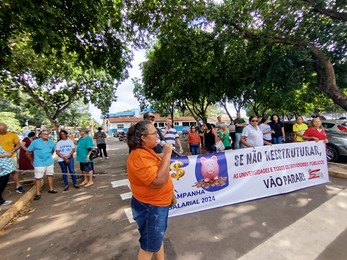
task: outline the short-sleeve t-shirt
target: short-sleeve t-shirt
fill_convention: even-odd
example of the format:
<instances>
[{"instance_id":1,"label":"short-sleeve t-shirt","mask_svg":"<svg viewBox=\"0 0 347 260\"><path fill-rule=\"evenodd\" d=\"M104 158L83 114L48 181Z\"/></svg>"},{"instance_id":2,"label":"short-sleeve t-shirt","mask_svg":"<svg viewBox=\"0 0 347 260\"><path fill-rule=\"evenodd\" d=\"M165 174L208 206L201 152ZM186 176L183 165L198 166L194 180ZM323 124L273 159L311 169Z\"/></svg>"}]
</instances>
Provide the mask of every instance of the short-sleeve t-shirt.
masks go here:
<instances>
[{"instance_id":1,"label":"short-sleeve t-shirt","mask_svg":"<svg viewBox=\"0 0 347 260\"><path fill-rule=\"evenodd\" d=\"M131 151L127 161L127 167L128 177L130 184L133 196L138 200L145 203L157 206L169 206L172 200L173 188L173 182L170 176L167 183L162 187L158 189L151 188L150 185L157 176L161 161L155 156L153 151L149 151L141 148L136 149Z\"/></svg>"},{"instance_id":2,"label":"short-sleeve t-shirt","mask_svg":"<svg viewBox=\"0 0 347 260\"><path fill-rule=\"evenodd\" d=\"M0 144L5 151L8 152L14 149L14 146L20 141L17 134L10 132L5 133L7 134L0 135ZM13 157L17 155L14 152Z\"/></svg>"},{"instance_id":3,"label":"short-sleeve t-shirt","mask_svg":"<svg viewBox=\"0 0 347 260\"><path fill-rule=\"evenodd\" d=\"M105 137L106 139L106 134L104 132L100 131L99 131L94 134L94 138L96 141L97 146L99 144L105 144L106 142Z\"/></svg>"},{"instance_id":4,"label":"short-sleeve t-shirt","mask_svg":"<svg viewBox=\"0 0 347 260\"><path fill-rule=\"evenodd\" d=\"M77 142L76 157L77 161L82 163L86 163L86 159L89 152L89 149L91 149L95 146L93 144L93 140L88 134L87 136L79 138Z\"/></svg>"},{"instance_id":5,"label":"short-sleeve t-shirt","mask_svg":"<svg viewBox=\"0 0 347 260\"><path fill-rule=\"evenodd\" d=\"M28 148L29 153L30 152L34 152L35 156L34 157L33 167L41 167L50 166L54 164L54 161L52 155L55 150L55 146L53 141L49 138L46 142L41 138L32 141Z\"/></svg>"},{"instance_id":6,"label":"short-sleeve t-shirt","mask_svg":"<svg viewBox=\"0 0 347 260\"><path fill-rule=\"evenodd\" d=\"M66 140L62 140L58 141L56 145L56 149L54 150L58 151L56 150L60 151L61 154L65 156L69 155L71 151L75 148L75 146L72 140L68 139ZM60 162L64 161L63 158L59 157L58 158L58 162Z\"/></svg>"},{"instance_id":7,"label":"short-sleeve t-shirt","mask_svg":"<svg viewBox=\"0 0 347 260\"><path fill-rule=\"evenodd\" d=\"M255 129L252 125L248 125L243 129L242 136L246 137L246 143L254 147L263 146L264 144L263 137L263 133L258 126Z\"/></svg>"},{"instance_id":8,"label":"short-sleeve t-shirt","mask_svg":"<svg viewBox=\"0 0 347 260\"><path fill-rule=\"evenodd\" d=\"M272 137L279 137L283 136L282 131L283 126L284 128L284 124L280 121L276 122L278 123L272 122L269 123L269 124L271 128L271 129L275 131L276 132L272 134Z\"/></svg>"},{"instance_id":9,"label":"short-sleeve t-shirt","mask_svg":"<svg viewBox=\"0 0 347 260\"><path fill-rule=\"evenodd\" d=\"M179 138L179 136L176 129L174 128L170 128L167 132L164 137L166 142L170 142L175 148L176 138Z\"/></svg>"},{"instance_id":10,"label":"short-sleeve t-shirt","mask_svg":"<svg viewBox=\"0 0 347 260\"><path fill-rule=\"evenodd\" d=\"M262 124L259 125L260 130L263 132L263 140L264 139L268 141L271 141L272 139L271 132L270 132L266 134L264 134L264 132L267 132L271 130L271 129L270 125L262 123Z\"/></svg>"},{"instance_id":11,"label":"short-sleeve t-shirt","mask_svg":"<svg viewBox=\"0 0 347 260\"><path fill-rule=\"evenodd\" d=\"M241 126L236 126L236 124L241 124L245 123L245 120L242 118L237 118L235 119L234 120L235 128L235 132L238 133L242 133L242 132L244 128L244 126L240 127Z\"/></svg>"},{"instance_id":12,"label":"short-sleeve t-shirt","mask_svg":"<svg viewBox=\"0 0 347 260\"><path fill-rule=\"evenodd\" d=\"M293 132L298 132L302 134L304 134L304 133L308 127L305 123L299 124L297 124L297 123L293 125ZM296 141L298 142L300 142L304 141L302 137L297 135L296 136Z\"/></svg>"},{"instance_id":13,"label":"short-sleeve t-shirt","mask_svg":"<svg viewBox=\"0 0 347 260\"><path fill-rule=\"evenodd\" d=\"M304 136L307 137L315 137L319 139L319 140L323 140L327 139L327 137L326 132L322 129L318 129L320 130L313 128L309 128L304 132Z\"/></svg>"},{"instance_id":14,"label":"short-sleeve t-shirt","mask_svg":"<svg viewBox=\"0 0 347 260\"><path fill-rule=\"evenodd\" d=\"M229 138L229 131L225 132L227 133L220 132L218 135L220 138L223 137L224 134L224 137L223 142L222 140L224 146L226 147L230 147L231 145Z\"/></svg>"}]
</instances>

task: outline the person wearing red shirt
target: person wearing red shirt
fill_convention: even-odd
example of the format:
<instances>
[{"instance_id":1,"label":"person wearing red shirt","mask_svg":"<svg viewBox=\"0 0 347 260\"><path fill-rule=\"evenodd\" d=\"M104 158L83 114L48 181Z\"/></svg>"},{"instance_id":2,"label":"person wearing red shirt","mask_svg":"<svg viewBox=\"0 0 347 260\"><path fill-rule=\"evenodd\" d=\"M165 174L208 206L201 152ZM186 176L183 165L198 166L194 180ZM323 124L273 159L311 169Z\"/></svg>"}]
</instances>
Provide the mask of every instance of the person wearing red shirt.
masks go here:
<instances>
[{"instance_id":1,"label":"person wearing red shirt","mask_svg":"<svg viewBox=\"0 0 347 260\"><path fill-rule=\"evenodd\" d=\"M309 141L315 141L317 142L323 139L324 143L328 143L328 141L326 133L322 126L321 121L319 118L313 118L311 122L311 127L306 130L303 135L303 139Z\"/></svg>"},{"instance_id":2,"label":"person wearing red shirt","mask_svg":"<svg viewBox=\"0 0 347 260\"><path fill-rule=\"evenodd\" d=\"M191 128L188 134L187 142L188 146L188 148L190 151L192 155L196 155L200 154L200 147L201 139L199 134L196 130L196 128L195 126L191 126Z\"/></svg>"}]
</instances>

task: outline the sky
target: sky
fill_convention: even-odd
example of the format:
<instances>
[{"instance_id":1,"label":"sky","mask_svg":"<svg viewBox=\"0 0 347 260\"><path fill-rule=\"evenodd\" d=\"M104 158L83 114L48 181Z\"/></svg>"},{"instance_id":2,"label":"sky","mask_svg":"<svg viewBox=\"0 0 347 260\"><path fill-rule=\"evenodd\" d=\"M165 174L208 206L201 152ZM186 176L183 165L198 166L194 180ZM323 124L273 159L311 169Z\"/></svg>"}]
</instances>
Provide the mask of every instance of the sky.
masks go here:
<instances>
[{"instance_id":1,"label":"sky","mask_svg":"<svg viewBox=\"0 0 347 260\"><path fill-rule=\"evenodd\" d=\"M135 109L139 109L139 103L134 96L133 91L133 84L131 79L136 77L141 78L142 77L140 68L140 64L146 60L145 54L147 50L141 50L137 51L134 51L134 59L132 62L132 68L128 69L129 74L129 78L120 84L116 92L117 102L113 102L109 110L109 113L115 113ZM102 124L102 119L100 118L101 114L101 110L98 109L93 105L91 103L89 111L94 119L98 122ZM235 117L236 113L234 107L229 104L228 109L232 116ZM241 110L241 116L244 117L246 116L245 110Z\"/></svg>"},{"instance_id":2,"label":"sky","mask_svg":"<svg viewBox=\"0 0 347 260\"><path fill-rule=\"evenodd\" d=\"M131 63L133 67L128 69L129 75L128 79L122 82L118 87L116 93L117 98L117 102L113 102L109 110L109 113L114 113L139 108L139 103L134 96L133 91L133 84L131 79L136 77L141 78L140 64L145 61L145 56L146 50L140 50L138 51L134 51L134 59ZM103 121L100 118L101 114L101 110L100 110L91 104L89 111L94 119L100 123Z\"/></svg>"}]
</instances>

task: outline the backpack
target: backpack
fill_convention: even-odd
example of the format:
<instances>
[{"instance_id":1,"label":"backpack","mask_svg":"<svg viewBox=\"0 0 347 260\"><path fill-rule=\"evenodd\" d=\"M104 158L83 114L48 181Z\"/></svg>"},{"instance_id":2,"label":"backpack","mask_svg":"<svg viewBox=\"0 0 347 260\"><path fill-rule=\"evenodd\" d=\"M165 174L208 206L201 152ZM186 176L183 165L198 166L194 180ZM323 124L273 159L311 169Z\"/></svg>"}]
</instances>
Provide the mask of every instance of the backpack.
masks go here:
<instances>
[{"instance_id":1,"label":"backpack","mask_svg":"<svg viewBox=\"0 0 347 260\"><path fill-rule=\"evenodd\" d=\"M98 157L99 157L99 149L97 148L92 148L91 153L89 157L90 160L92 160Z\"/></svg>"}]
</instances>

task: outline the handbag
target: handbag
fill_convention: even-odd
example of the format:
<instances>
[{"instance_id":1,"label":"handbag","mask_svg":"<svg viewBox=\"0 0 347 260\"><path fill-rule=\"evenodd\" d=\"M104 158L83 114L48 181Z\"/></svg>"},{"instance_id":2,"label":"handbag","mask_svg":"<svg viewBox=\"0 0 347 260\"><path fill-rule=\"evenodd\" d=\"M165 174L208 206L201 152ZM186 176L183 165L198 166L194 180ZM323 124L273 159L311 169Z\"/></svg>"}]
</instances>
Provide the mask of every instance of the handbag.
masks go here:
<instances>
[{"instance_id":1,"label":"handbag","mask_svg":"<svg viewBox=\"0 0 347 260\"><path fill-rule=\"evenodd\" d=\"M217 152L218 151L222 151L226 148L225 147L222 141L220 140L218 140L215 145L216 145Z\"/></svg>"},{"instance_id":2,"label":"handbag","mask_svg":"<svg viewBox=\"0 0 347 260\"><path fill-rule=\"evenodd\" d=\"M90 153L89 159L92 160L98 157L99 157L99 149L97 148L92 148L91 151L91 155Z\"/></svg>"}]
</instances>

